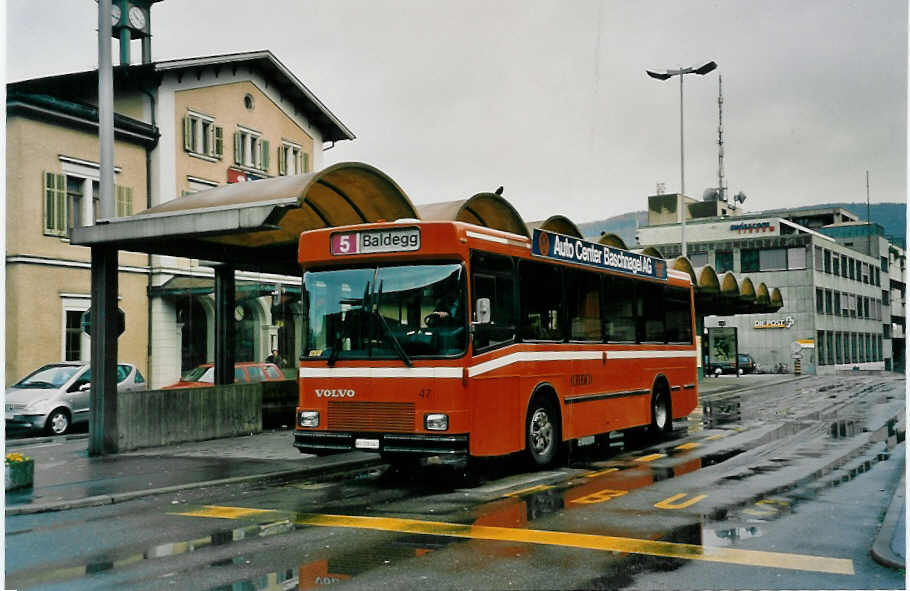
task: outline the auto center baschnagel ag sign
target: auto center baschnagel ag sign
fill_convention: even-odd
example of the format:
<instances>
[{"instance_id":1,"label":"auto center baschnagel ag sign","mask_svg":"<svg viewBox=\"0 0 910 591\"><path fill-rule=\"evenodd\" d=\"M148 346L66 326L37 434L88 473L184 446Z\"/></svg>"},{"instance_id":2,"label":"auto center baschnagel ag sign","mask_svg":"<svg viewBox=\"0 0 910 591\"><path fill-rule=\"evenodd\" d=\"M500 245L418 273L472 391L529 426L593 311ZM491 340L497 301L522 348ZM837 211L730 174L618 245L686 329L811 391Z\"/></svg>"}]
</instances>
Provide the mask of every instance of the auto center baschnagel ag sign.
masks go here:
<instances>
[{"instance_id":1,"label":"auto center baschnagel ag sign","mask_svg":"<svg viewBox=\"0 0 910 591\"><path fill-rule=\"evenodd\" d=\"M640 276L666 280L667 276L666 262L661 259L579 239L535 228L532 240L532 255Z\"/></svg>"}]
</instances>

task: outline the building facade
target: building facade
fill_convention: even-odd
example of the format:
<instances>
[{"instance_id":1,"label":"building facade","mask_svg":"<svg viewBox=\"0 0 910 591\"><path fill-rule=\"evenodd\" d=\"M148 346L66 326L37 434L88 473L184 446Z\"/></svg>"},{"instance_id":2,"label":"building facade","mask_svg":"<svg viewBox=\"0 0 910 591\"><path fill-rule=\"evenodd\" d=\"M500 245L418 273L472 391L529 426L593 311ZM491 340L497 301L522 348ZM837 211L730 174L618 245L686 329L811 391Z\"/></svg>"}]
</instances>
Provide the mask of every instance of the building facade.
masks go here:
<instances>
[{"instance_id":1,"label":"building facade","mask_svg":"<svg viewBox=\"0 0 910 591\"><path fill-rule=\"evenodd\" d=\"M249 182L274 176L303 174L322 168L324 144L355 137L271 52L264 51L142 64L115 68L115 173L117 216L130 215L152 206L231 182ZM97 72L84 72L8 84L7 109L7 385L46 362L89 358L89 338L79 330L79 319L89 305L90 250L68 244L67 228L96 222L98 181ZM153 388L175 382L184 371L214 358L214 269L195 259L120 253L119 299L128 327L118 341L118 358L137 364ZM298 355L300 324L299 277L237 273L236 360L262 360L276 347L289 365Z\"/></svg>"},{"instance_id":2,"label":"building facade","mask_svg":"<svg viewBox=\"0 0 910 591\"><path fill-rule=\"evenodd\" d=\"M798 364L799 372L826 374L845 369L895 369L894 332L892 325L892 274L903 272L879 256L879 252L889 252L889 244L870 226L876 250L871 255L827 233L837 233L838 224L810 228L780 216L749 214L734 217L695 219L687 222L688 256L694 267L711 265L719 275L731 271L754 282L778 286L785 306L774 314L751 314L732 316L706 316L705 327L737 327L738 351L751 354L763 371L793 372ZM643 227L637 233L640 244L656 247L666 257L673 258L680 254L678 223Z\"/></svg>"}]
</instances>

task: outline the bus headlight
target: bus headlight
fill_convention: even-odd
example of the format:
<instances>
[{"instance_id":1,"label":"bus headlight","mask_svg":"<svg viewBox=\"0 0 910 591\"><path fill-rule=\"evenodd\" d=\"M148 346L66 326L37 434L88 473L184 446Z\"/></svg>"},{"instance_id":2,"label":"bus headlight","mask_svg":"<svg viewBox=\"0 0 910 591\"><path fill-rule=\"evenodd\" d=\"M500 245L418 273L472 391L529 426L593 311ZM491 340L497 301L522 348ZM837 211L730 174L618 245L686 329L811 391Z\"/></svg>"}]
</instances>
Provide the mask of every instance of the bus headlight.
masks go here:
<instances>
[{"instance_id":1,"label":"bus headlight","mask_svg":"<svg viewBox=\"0 0 910 591\"><path fill-rule=\"evenodd\" d=\"M439 413L434 414L429 414L425 415L425 427L427 430L444 431L448 429L448 415Z\"/></svg>"},{"instance_id":2,"label":"bus headlight","mask_svg":"<svg viewBox=\"0 0 910 591\"><path fill-rule=\"evenodd\" d=\"M298 421L299 426L313 428L319 426L319 411L310 411L304 410L299 412Z\"/></svg>"}]
</instances>

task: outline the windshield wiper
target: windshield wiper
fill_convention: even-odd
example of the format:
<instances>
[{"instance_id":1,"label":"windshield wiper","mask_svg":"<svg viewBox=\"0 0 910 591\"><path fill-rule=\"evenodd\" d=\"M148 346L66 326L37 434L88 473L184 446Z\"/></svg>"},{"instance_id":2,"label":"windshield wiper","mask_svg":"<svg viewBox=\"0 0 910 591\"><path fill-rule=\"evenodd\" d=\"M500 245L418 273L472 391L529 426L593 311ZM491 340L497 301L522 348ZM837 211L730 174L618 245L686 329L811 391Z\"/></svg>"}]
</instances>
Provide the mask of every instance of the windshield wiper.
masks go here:
<instances>
[{"instance_id":1,"label":"windshield wiper","mask_svg":"<svg viewBox=\"0 0 910 591\"><path fill-rule=\"evenodd\" d=\"M383 281L381 280L379 284L379 288L376 300L375 312L371 305L371 312L374 312L380 323L383 328L384 334L390 340L399 356L408 367L412 367L412 362L398 339L393 334L387 322L381 313L381 305Z\"/></svg>"}]
</instances>

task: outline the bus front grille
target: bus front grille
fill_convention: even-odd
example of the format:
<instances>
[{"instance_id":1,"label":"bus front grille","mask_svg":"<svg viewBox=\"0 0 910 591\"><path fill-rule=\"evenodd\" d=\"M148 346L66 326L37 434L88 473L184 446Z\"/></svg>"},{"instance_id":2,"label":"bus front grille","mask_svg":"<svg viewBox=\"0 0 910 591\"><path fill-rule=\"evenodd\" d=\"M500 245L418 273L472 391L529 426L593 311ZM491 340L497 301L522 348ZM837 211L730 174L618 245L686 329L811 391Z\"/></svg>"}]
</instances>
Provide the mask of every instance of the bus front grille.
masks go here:
<instances>
[{"instance_id":1,"label":"bus front grille","mask_svg":"<svg viewBox=\"0 0 910 591\"><path fill-rule=\"evenodd\" d=\"M328 405L327 428L333 430L384 432L412 432L415 428L414 418L415 412L414 403L374 402L342 402L330 401Z\"/></svg>"}]
</instances>

